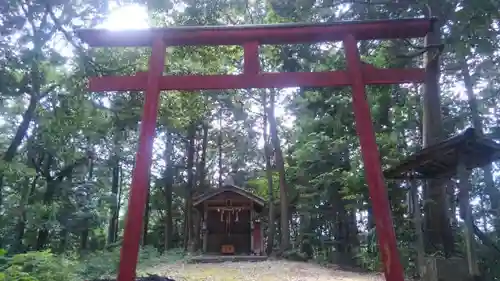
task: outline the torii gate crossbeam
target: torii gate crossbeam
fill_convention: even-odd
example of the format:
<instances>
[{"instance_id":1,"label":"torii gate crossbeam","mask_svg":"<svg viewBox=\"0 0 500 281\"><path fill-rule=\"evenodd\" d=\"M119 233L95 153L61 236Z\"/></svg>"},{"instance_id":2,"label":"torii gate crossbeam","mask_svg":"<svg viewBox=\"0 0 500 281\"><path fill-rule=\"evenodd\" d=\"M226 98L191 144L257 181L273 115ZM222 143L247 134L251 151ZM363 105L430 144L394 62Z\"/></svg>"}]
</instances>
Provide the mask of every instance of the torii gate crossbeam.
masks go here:
<instances>
[{"instance_id":1,"label":"torii gate crossbeam","mask_svg":"<svg viewBox=\"0 0 500 281\"><path fill-rule=\"evenodd\" d=\"M118 281L134 281L142 230L143 216L147 197L148 171L151 164L152 144L155 132L160 90L184 90L259 88L311 87L351 86L353 94L353 108L355 116L356 130L359 137L364 165L376 226L377 237L384 267L385 278L389 281L404 281L403 269L399 257L391 213L368 103L365 97L365 85L380 84L421 83L426 79L424 69L379 69L363 63L360 58L357 44L358 40L368 40L424 37L432 28L434 19L404 19L320 24L293 24L238 26L184 27L126 31L88 30L76 31L80 38L92 47L152 47L148 73L138 73L134 76L90 77L89 90L94 91L120 91L145 90L146 94L140 131L139 144L133 175L119 268ZM327 72L261 73L258 53L259 45L268 44L293 44L326 42L329 41L343 41L347 62L347 70ZM243 74L235 75L209 75L163 76L166 46L204 46L206 45L239 45L244 47L244 65Z\"/></svg>"}]
</instances>

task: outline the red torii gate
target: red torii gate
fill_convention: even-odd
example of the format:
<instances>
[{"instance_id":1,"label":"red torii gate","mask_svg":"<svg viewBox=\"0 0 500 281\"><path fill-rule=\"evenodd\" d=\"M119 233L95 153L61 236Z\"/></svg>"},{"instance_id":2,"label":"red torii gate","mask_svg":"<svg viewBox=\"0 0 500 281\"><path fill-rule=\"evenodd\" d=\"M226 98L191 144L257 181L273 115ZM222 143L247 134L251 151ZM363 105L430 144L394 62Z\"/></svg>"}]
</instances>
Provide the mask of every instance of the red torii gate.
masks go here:
<instances>
[{"instance_id":1,"label":"red torii gate","mask_svg":"<svg viewBox=\"0 0 500 281\"><path fill-rule=\"evenodd\" d=\"M176 90L191 91L209 89L313 87L352 86L353 104L357 132L359 137L366 176L376 224L376 230L384 268L385 278L389 281L404 281L404 275L398 252L389 202L382 172L369 106L365 97L365 84L383 84L422 83L425 79L425 71L421 69L380 69L363 63L360 59L356 41L363 40L408 38L424 37L432 28L434 19L403 19L319 24L295 24L232 26L185 27L124 31L92 30L77 30L78 36L92 47L152 47L148 71L131 76L90 77L90 91L122 91L145 90L146 94L140 130L139 146L132 178L131 190L121 253L118 281L134 281L141 236L144 210L147 196L148 169L151 164L152 144L155 132L160 90ZM292 44L325 42L327 41L343 41L347 60L347 70L326 72L261 73L258 52L259 44ZM203 75L163 76L166 46L187 46L218 45L241 45L244 49L244 65L243 74L233 75Z\"/></svg>"}]
</instances>

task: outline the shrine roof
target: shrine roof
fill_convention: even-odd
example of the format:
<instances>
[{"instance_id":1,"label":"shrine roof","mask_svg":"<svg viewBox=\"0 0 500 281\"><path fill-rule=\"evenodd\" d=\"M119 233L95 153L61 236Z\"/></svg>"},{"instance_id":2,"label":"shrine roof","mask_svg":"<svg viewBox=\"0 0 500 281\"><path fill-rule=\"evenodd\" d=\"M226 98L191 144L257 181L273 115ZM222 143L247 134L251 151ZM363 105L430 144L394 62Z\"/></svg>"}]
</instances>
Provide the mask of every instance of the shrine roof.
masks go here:
<instances>
[{"instance_id":1,"label":"shrine roof","mask_svg":"<svg viewBox=\"0 0 500 281\"><path fill-rule=\"evenodd\" d=\"M476 168L482 167L494 161L500 160L500 144L489 138L485 137L473 128L468 128L462 133L424 149L411 155L394 167L388 169L384 172L384 176L388 179L408 179L415 178L428 179L452 177L456 174L458 166L462 163L469 170Z\"/></svg>"},{"instance_id":2,"label":"shrine roof","mask_svg":"<svg viewBox=\"0 0 500 281\"><path fill-rule=\"evenodd\" d=\"M265 206L265 200L261 197L254 194L240 187L233 185L225 185L221 188L213 188L199 195L198 195L193 198L193 206L196 206L205 201L215 196L224 192L231 192L236 193L247 198L251 200L255 203L261 206Z\"/></svg>"},{"instance_id":3,"label":"shrine roof","mask_svg":"<svg viewBox=\"0 0 500 281\"><path fill-rule=\"evenodd\" d=\"M144 47L151 46L154 38L163 38L168 46L197 45L241 45L248 42L258 42L262 44L289 44L314 43L343 40L347 34L351 34L358 40L409 38L424 37L431 29L435 20L434 18L417 18L415 19L393 19L362 21L349 21L322 23L292 23L265 25L203 26L187 26L114 31L103 29L81 29L76 31L77 36L92 47Z\"/></svg>"}]
</instances>

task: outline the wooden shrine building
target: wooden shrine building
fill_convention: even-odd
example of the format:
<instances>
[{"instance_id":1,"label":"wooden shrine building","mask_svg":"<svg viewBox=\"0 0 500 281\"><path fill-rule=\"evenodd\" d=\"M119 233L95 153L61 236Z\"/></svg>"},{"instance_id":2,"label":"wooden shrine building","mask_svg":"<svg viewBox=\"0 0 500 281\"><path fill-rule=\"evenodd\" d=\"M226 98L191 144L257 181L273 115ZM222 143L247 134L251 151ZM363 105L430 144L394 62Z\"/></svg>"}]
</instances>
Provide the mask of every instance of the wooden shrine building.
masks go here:
<instances>
[{"instance_id":1,"label":"wooden shrine building","mask_svg":"<svg viewBox=\"0 0 500 281\"><path fill-rule=\"evenodd\" d=\"M201 231L202 241L202 252L208 254L219 254L258 255L263 255L264 251L263 231L260 220L260 214L263 212L265 203L264 199L234 185L225 185L221 188L215 188L193 198L193 206L202 216L202 227Z\"/></svg>"}]
</instances>

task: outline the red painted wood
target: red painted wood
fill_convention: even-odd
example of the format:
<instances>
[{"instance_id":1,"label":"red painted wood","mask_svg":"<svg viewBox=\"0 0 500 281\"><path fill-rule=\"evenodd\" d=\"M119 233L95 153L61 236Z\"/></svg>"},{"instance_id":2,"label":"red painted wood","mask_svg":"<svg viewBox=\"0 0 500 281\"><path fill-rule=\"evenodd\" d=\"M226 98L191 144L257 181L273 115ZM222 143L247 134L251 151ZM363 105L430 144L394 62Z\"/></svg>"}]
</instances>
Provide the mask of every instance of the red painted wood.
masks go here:
<instances>
[{"instance_id":1,"label":"red painted wood","mask_svg":"<svg viewBox=\"0 0 500 281\"><path fill-rule=\"evenodd\" d=\"M347 36L344 40L344 46L346 55L348 71L351 79L353 95L353 104L356 126L356 130L359 137L365 172L366 176L375 219L377 237L384 267L384 272L386 280L391 281L404 281L404 274L402 266L400 262L393 225L388 197L383 175L378 148L376 140L370 112L370 108L366 98L365 86L367 77L364 77L362 71L362 64L359 54L356 39L352 36Z\"/></svg>"},{"instance_id":2,"label":"red painted wood","mask_svg":"<svg viewBox=\"0 0 500 281\"><path fill-rule=\"evenodd\" d=\"M139 245L142 232L143 216L147 199L149 170L151 164L153 140L155 133L160 91L159 86L159 80L163 72L165 64L165 45L163 40L156 40L153 46L149 64L149 74L143 89L146 89L145 101L140 129L139 144L135 165L132 176L132 180L127 214L119 267L118 280L123 281L131 281L135 280L136 267L138 259Z\"/></svg>"},{"instance_id":3,"label":"red painted wood","mask_svg":"<svg viewBox=\"0 0 500 281\"><path fill-rule=\"evenodd\" d=\"M259 73L260 73L260 69L259 48L259 44L257 41L253 41L244 44L244 74L249 75L255 75Z\"/></svg>"},{"instance_id":4,"label":"red painted wood","mask_svg":"<svg viewBox=\"0 0 500 281\"><path fill-rule=\"evenodd\" d=\"M251 250L259 250L260 253L262 250L261 248L260 250L261 242L261 238L262 240L261 233L261 226L260 222L254 222L254 228L252 233L254 241L253 244L253 249Z\"/></svg>"},{"instance_id":5,"label":"red painted wood","mask_svg":"<svg viewBox=\"0 0 500 281\"><path fill-rule=\"evenodd\" d=\"M201 75L179 76L162 76L159 81L161 90L175 90L192 91L206 89L221 89L260 88L310 87L324 87L347 86L351 85L348 71L335 71L331 72L298 72L276 73L264 73L256 75ZM419 83L423 82L425 77L425 71L422 69L376 69L365 65L363 73L366 84L381 85L386 84ZM144 89L147 79L147 73L139 73L134 76L118 76L90 77L89 89L96 92L105 91L139 91Z\"/></svg>"},{"instance_id":6,"label":"red painted wood","mask_svg":"<svg viewBox=\"0 0 500 281\"><path fill-rule=\"evenodd\" d=\"M94 47L116 47L151 46L154 38L162 37L168 46L199 45L242 45L248 42L257 41L261 44L285 44L314 43L332 41L340 41L348 34L352 35L358 40L409 38L423 37L431 29L434 19L410 19L346 22L322 24L286 24L274 25L230 26L186 27L180 27L156 29L118 31L113 31L102 29L83 29L76 32L83 41Z\"/></svg>"}]
</instances>

